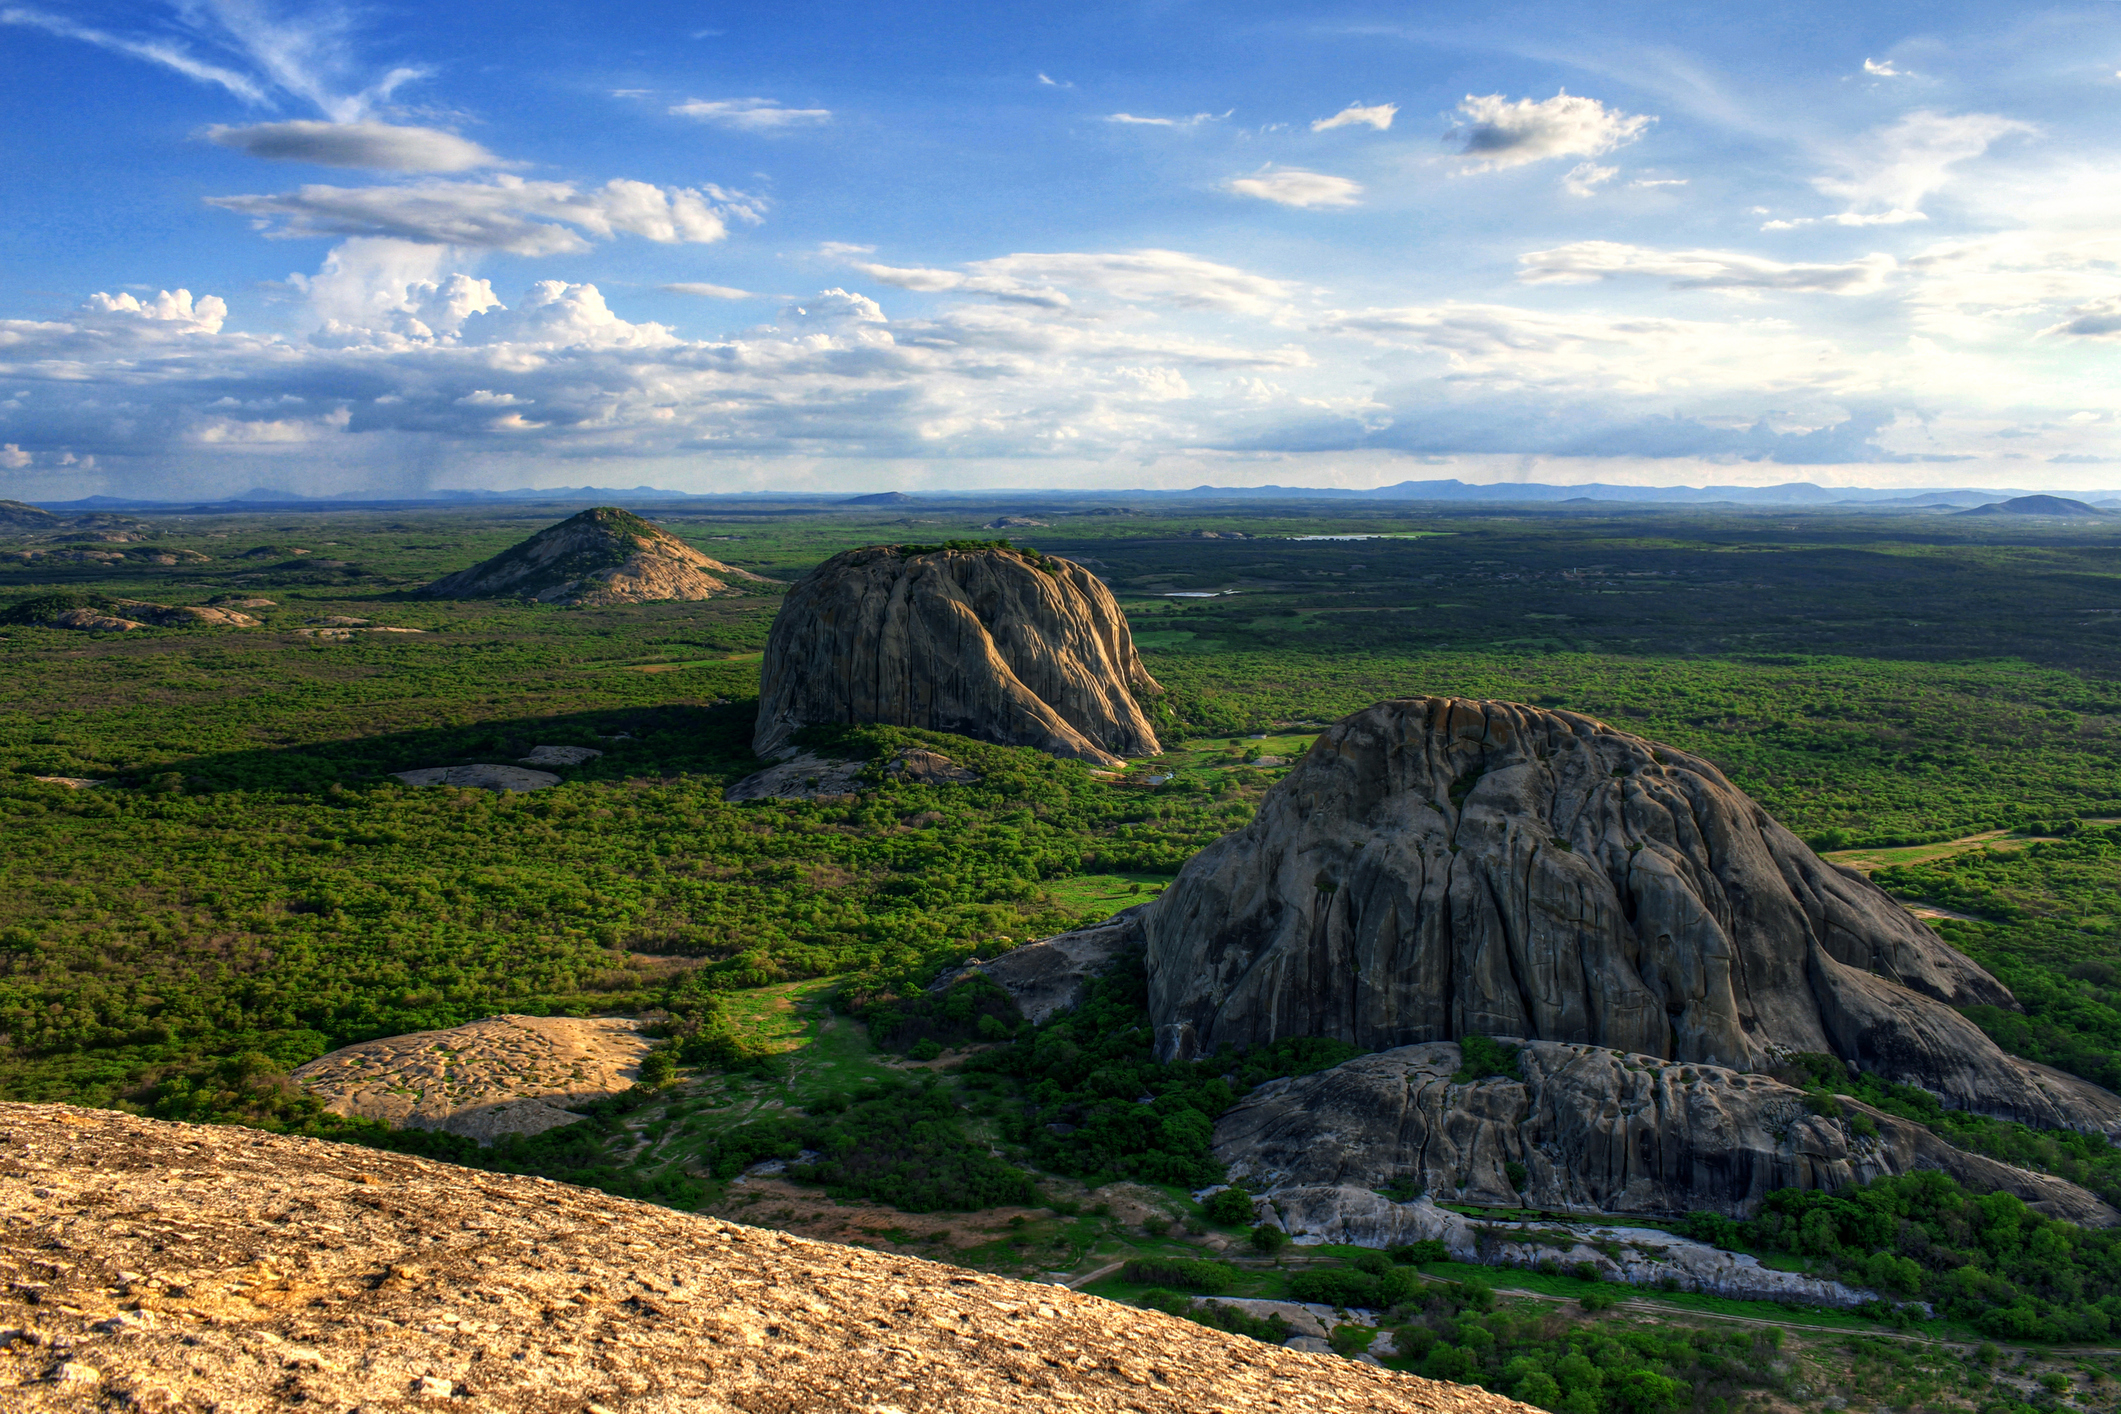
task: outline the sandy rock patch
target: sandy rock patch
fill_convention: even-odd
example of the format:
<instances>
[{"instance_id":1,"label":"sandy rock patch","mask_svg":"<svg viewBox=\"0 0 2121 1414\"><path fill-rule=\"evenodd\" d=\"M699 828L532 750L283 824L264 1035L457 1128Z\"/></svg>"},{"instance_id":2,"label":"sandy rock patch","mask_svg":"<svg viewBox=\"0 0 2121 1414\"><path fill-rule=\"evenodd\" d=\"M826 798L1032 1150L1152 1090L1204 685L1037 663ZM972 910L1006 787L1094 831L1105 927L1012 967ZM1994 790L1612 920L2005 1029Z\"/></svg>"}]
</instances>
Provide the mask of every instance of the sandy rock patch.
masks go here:
<instances>
[{"instance_id":1,"label":"sandy rock patch","mask_svg":"<svg viewBox=\"0 0 2121 1414\"><path fill-rule=\"evenodd\" d=\"M342 1048L296 1069L293 1077L335 1113L378 1120L397 1128L439 1129L488 1143L501 1134L542 1132L580 1119L565 1107L625 1091L637 1080L640 1061L652 1045L635 1020L622 1018L548 1018L508 1014L442 1030L413 1033Z\"/></svg>"}]
</instances>

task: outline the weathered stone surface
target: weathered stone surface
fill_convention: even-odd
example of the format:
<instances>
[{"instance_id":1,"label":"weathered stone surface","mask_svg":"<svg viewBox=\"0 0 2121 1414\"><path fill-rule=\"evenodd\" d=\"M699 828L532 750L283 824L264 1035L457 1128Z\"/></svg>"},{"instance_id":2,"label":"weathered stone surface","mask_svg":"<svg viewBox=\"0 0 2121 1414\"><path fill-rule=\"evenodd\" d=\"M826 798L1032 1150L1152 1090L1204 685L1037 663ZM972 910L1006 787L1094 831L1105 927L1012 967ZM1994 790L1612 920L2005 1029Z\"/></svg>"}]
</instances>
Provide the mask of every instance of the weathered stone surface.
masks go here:
<instances>
[{"instance_id":1,"label":"weathered stone surface","mask_svg":"<svg viewBox=\"0 0 2121 1414\"><path fill-rule=\"evenodd\" d=\"M466 599L507 595L543 602L587 606L675 600L698 600L742 591L739 583L773 583L756 574L709 558L676 537L621 509L597 506L546 529L493 558L428 584L421 592L431 597Z\"/></svg>"},{"instance_id":2,"label":"weathered stone surface","mask_svg":"<svg viewBox=\"0 0 2121 1414\"><path fill-rule=\"evenodd\" d=\"M497 792L519 792L559 785L561 778L553 773L522 767L492 763L476 763L452 767L423 768L391 773L406 785L418 787L444 785L481 789Z\"/></svg>"},{"instance_id":3,"label":"weathered stone surface","mask_svg":"<svg viewBox=\"0 0 2121 1414\"><path fill-rule=\"evenodd\" d=\"M442 1130L489 1143L503 1133L534 1133L580 1120L568 1107L626 1091L638 1078L640 1061L653 1044L634 1019L545 1017L506 1014L451 1028L401 1035L345 1047L297 1068L292 1079L322 1100L332 1113L374 1119L395 1128Z\"/></svg>"},{"instance_id":4,"label":"weathered stone surface","mask_svg":"<svg viewBox=\"0 0 2121 1414\"><path fill-rule=\"evenodd\" d=\"M939 785L976 783L981 779L977 774L957 764L941 753L922 748L907 748L897 753L884 767L886 774L904 780L922 784Z\"/></svg>"},{"instance_id":5,"label":"weathered stone surface","mask_svg":"<svg viewBox=\"0 0 2121 1414\"><path fill-rule=\"evenodd\" d=\"M341 1411L450 1406L512 1414L697 1414L903 1410L910 1414L1014 1414L1032 1408L1179 1414L1262 1409L1279 1400L1326 1411L1531 1414L1526 1407L1487 1392L1274 1347L1057 1287L1032 1285L908 1257L816 1242L535 1179L467 1170L400 1155L221 1126L185 1126L97 1110L0 1104L0 1325L36 1333L0 1347L0 1406L33 1414L94 1408Z\"/></svg>"},{"instance_id":6,"label":"weathered stone surface","mask_svg":"<svg viewBox=\"0 0 2121 1414\"><path fill-rule=\"evenodd\" d=\"M1401 1204L1361 1187L1316 1185L1280 1189L1261 1205L1262 1219L1291 1233L1296 1245L1344 1244L1379 1248L1419 1241L1441 1241L1455 1261L1506 1267L1530 1267L1547 1258L1572 1267L1585 1262L1598 1269L1602 1279L1638 1285L1669 1284L1727 1298L1802 1302L1815 1305L1852 1307L1877 1298L1879 1293L1834 1281L1766 1267L1750 1255L1728 1252L1656 1229L1596 1224L1474 1220L1436 1205L1428 1196Z\"/></svg>"},{"instance_id":7,"label":"weathered stone surface","mask_svg":"<svg viewBox=\"0 0 2121 1414\"><path fill-rule=\"evenodd\" d=\"M1112 767L1125 756L1157 752L1159 742L1133 694L1161 691L1139 662L1125 618L1109 591L1088 570L1071 562L996 548L905 553L898 546L874 546L837 555L810 572L790 591L772 627L765 655L754 748L762 757L777 751L804 725L878 722L950 732L1007 745L1023 745Z\"/></svg>"},{"instance_id":8,"label":"weathered stone surface","mask_svg":"<svg viewBox=\"0 0 2121 1414\"><path fill-rule=\"evenodd\" d=\"M1010 993L1024 1017L1036 1024L1080 1004L1087 980L1106 969L1124 949L1141 946L1143 920L1148 904L1128 908L1101 923L1014 948L994 960L973 964L940 978L934 986L939 991L977 972Z\"/></svg>"},{"instance_id":9,"label":"weathered stone surface","mask_svg":"<svg viewBox=\"0 0 2121 1414\"><path fill-rule=\"evenodd\" d=\"M561 745L537 745L527 757L519 758L519 764L538 767L579 765L604 755L601 750L581 746Z\"/></svg>"},{"instance_id":10,"label":"weathered stone surface","mask_svg":"<svg viewBox=\"0 0 2121 1414\"><path fill-rule=\"evenodd\" d=\"M733 803L763 799L837 799L868 789L861 777L870 762L823 757L811 752L793 752L783 762L743 778L725 789L724 799ZM886 775L921 784L944 786L976 783L980 778L939 753L922 748L905 748L893 754L881 767Z\"/></svg>"},{"instance_id":11,"label":"weathered stone surface","mask_svg":"<svg viewBox=\"0 0 2121 1414\"><path fill-rule=\"evenodd\" d=\"M2006 1056L1953 1008L1976 1004L2017 1005L2002 986L1861 877L1826 864L1706 762L1579 715L1502 702L1431 698L1384 701L1333 726L1263 801L1254 822L1194 856L1148 917L1150 1004L1162 1056L1186 1056L1293 1035L1331 1035L1370 1050L1479 1034L1589 1043L1676 1060L1757 1069L1794 1052L1829 1052L1857 1068L1928 1087L1950 1104L2042 1126L2121 1133L2121 1096Z\"/></svg>"},{"instance_id":12,"label":"weathered stone surface","mask_svg":"<svg viewBox=\"0 0 2121 1414\"><path fill-rule=\"evenodd\" d=\"M1570 1212L1675 1215L1699 1209L1748 1216L1768 1192L1787 1187L1837 1189L1884 1175L1931 1168L1950 1173L1976 1192L2008 1191L2053 1216L2098 1227L2121 1224L2121 1214L2076 1185L1953 1148L1922 1128L1845 1100L1877 1123L1876 1137L1855 1135L1848 1120L1812 1114L1803 1092L1764 1076L1575 1044L1531 1041L1517 1055L1521 1081L1493 1077L1456 1085L1462 1050L1454 1043L1433 1041L1357 1058L1325 1071L1263 1085L1226 1113L1215 1127L1215 1153L1232 1175L1261 1188L1410 1186L1445 1201ZM1514 1161L1525 1169L1525 1189L1514 1188L1506 1166Z\"/></svg>"}]
</instances>

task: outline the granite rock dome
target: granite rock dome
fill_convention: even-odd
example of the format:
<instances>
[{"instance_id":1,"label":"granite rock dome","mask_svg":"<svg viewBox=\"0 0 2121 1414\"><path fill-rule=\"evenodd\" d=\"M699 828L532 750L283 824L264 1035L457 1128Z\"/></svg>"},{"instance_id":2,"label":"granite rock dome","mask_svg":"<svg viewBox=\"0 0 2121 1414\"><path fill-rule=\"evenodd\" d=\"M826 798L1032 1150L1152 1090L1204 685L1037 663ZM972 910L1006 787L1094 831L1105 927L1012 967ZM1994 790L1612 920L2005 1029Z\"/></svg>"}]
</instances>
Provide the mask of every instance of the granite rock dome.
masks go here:
<instances>
[{"instance_id":1,"label":"granite rock dome","mask_svg":"<svg viewBox=\"0 0 2121 1414\"><path fill-rule=\"evenodd\" d=\"M1334 725L1264 800L1253 822L1194 857L1145 919L1151 1010L1162 1056L1183 1057L1303 1035L1333 1036L1372 1051L1475 1035L1593 1044L1633 1054L1754 1071L1800 1051L1832 1054L1854 1068L1925 1087L1952 1105L2040 1126L2121 1133L2121 1097L2060 1072L2007 1056L1955 1008L2017 1003L1997 980L1944 943L1868 880L1823 861L1706 761L1577 714L1505 702L1433 697L1382 702Z\"/></svg>"},{"instance_id":2,"label":"granite rock dome","mask_svg":"<svg viewBox=\"0 0 2121 1414\"><path fill-rule=\"evenodd\" d=\"M508 596L578 606L702 599L742 592L741 584L773 584L760 575L711 559L669 533L622 509L596 506L548 528L488 560L428 584L420 592L428 597L466 599Z\"/></svg>"},{"instance_id":3,"label":"granite rock dome","mask_svg":"<svg viewBox=\"0 0 2121 1414\"><path fill-rule=\"evenodd\" d=\"M959 547L873 546L835 555L805 576L790 590L772 626L765 654L754 748L761 756L780 751L803 726L837 723L882 723L938 730L1112 766L1128 755L1153 754L1161 747L1135 695L1162 691L1137 657L1126 621L1110 591L1091 572L1070 561L992 544Z\"/></svg>"}]
</instances>

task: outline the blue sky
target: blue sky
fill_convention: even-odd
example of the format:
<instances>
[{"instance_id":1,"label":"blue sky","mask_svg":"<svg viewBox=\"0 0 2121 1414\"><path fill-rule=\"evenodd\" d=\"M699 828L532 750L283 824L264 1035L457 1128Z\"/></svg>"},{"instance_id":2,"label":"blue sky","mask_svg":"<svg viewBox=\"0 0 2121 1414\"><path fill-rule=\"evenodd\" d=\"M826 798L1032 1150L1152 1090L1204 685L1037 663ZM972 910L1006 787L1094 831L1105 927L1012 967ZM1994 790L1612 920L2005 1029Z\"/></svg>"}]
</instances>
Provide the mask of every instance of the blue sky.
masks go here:
<instances>
[{"instance_id":1,"label":"blue sky","mask_svg":"<svg viewBox=\"0 0 2121 1414\"><path fill-rule=\"evenodd\" d=\"M0 4L7 219L0 223L0 496L219 494L264 485L316 494L639 482L697 491L1388 483L1405 480L2121 487L2113 369L2121 327L2121 19L2113 5L1502 6L1143 4L296 6L247 1Z\"/></svg>"}]
</instances>

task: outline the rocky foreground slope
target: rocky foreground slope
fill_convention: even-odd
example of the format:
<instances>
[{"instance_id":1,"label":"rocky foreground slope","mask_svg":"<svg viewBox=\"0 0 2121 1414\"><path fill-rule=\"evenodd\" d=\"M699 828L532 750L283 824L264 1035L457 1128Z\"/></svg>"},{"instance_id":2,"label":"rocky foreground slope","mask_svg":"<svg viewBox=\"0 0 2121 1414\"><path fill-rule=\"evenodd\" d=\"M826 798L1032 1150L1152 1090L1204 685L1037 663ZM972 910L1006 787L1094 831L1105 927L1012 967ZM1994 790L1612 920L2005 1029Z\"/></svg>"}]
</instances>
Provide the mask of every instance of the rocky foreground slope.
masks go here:
<instances>
[{"instance_id":1,"label":"rocky foreground slope","mask_svg":"<svg viewBox=\"0 0 2121 1414\"><path fill-rule=\"evenodd\" d=\"M701 1218L536 1179L493 1175L395 1155L232 1128L185 1126L72 1107L0 1104L0 1403L13 1410L202 1410L454 1408L563 1414L665 1411L993 1411L1027 1409L1247 1412L1271 1407L1454 1414L1530 1414L1526 1407L1485 1392L1281 1349L1068 1291Z\"/></svg>"},{"instance_id":2,"label":"rocky foreground slope","mask_svg":"<svg viewBox=\"0 0 2121 1414\"><path fill-rule=\"evenodd\" d=\"M681 540L624 510L597 506L546 529L490 559L428 584L421 592L429 597L464 599L510 596L541 602L583 606L703 599L740 592L740 583L772 583L761 576L705 556Z\"/></svg>"},{"instance_id":3,"label":"rocky foreground slope","mask_svg":"<svg viewBox=\"0 0 2121 1414\"><path fill-rule=\"evenodd\" d=\"M1028 746L1108 766L1161 748L1134 694L1162 691L1138 659L1124 615L1105 586L1079 564L988 544L974 548L873 546L833 556L794 585L775 619L764 656L754 749L762 756L777 752L804 726L838 723L884 723L950 732L1006 745Z\"/></svg>"},{"instance_id":4,"label":"rocky foreground slope","mask_svg":"<svg viewBox=\"0 0 2121 1414\"><path fill-rule=\"evenodd\" d=\"M1151 1013L1166 1058L1294 1036L1332 1036L1371 1050L1477 1035L1586 1043L1667 1060L1759 1071L1799 1052L1829 1053L1856 1069L1924 1087L1953 1105L2039 1126L2121 1134L2121 1098L2077 1078L2007 1056L1954 1008L2017 1003L1997 980L1944 943L1868 880L1824 862L1705 761L1579 715L1511 703L1442 697L1385 701L1335 724L1262 802L1254 821L1195 856L1145 918Z\"/></svg>"}]
</instances>

